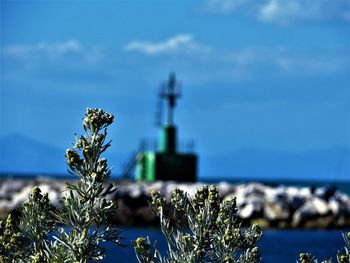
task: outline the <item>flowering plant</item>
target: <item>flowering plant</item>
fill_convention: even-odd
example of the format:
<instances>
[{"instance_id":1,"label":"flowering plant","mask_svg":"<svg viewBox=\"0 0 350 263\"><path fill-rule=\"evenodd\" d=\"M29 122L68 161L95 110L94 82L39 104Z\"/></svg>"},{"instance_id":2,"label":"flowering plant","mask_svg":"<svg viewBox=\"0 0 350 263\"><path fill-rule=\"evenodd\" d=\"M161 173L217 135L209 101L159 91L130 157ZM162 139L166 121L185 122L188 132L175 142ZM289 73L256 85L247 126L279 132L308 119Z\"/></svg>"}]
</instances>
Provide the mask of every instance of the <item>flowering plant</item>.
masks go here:
<instances>
[{"instance_id":1,"label":"flowering plant","mask_svg":"<svg viewBox=\"0 0 350 263\"><path fill-rule=\"evenodd\" d=\"M66 194L61 203L61 208L53 209L50 205L48 195L42 193L38 187L34 187L28 201L24 203L18 222L13 221L11 214L5 222L0 225L0 262L55 262L59 263L97 261L101 260L106 253L100 243L107 242L113 242L120 246L120 230L108 224L108 218L116 208L116 203L108 198L116 189L113 183L105 185L111 174L111 170L108 166L107 161L100 156L112 143L106 142L107 128L113 121L113 115L96 108L92 109L87 108L83 123L84 135L77 139L74 147L67 150L65 155L70 173L79 177L77 184L67 184ZM57 227L59 225L68 226L68 228Z\"/></svg>"},{"instance_id":2,"label":"flowering plant","mask_svg":"<svg viewBox=\"0 0 350 263\"><path fill-rule=\"evenodd\" d=\"M142 237L138 238L134 243L136 254L139 262L150 263L163 263L204 262L229 263L233 262L246 263L252 263L260 261L260 254L256 244L262 234L260 228L255 224L244 231L240 226L240 222L236 216L237 211L235 198L231 198L221 202L220 201L218 190L215 186L205 186L197 191L194 197L188 195L183 191L176 188L173 192L169 203L161 196L159 192L153 191L151 204L154 211L160 218L161 229L168 243L168 251L167 256L162 256L155 246L153 250L149 240Z\"/></svg>"}]
</instances>

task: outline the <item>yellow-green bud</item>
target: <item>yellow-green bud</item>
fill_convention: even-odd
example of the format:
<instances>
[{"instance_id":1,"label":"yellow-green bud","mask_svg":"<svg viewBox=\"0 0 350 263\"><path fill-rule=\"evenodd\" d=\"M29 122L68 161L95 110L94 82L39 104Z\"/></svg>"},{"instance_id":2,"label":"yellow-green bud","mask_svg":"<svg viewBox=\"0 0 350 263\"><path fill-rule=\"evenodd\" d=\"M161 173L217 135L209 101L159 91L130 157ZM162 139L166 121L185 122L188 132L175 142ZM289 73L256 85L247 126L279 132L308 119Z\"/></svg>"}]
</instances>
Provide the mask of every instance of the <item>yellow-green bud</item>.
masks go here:
<instances>
[{"instance_id":1,"label":"yellow-green bud","mask_svg":"<svg viewBox=\"0 0 350 263\"><path fill-rule=\"evenodd\" d=\"M185 243L190 243L191 241L191 237L188 233L187 235L183 236L183 238L182 238Z\"/></svg>"},{"instance_id":2,"label":"yellow-green bud","mask_svg":"<svg viewBox=\"0 0 350 263\"><path fill-rule=\"evenodd\" d=\"M147 251L150 247L150 245L146 240L145 238L141 237L137 238L134 242L134 246L138 249Z\"/></svg>"},{"instance_id":3,"label":"yellow-green bud","mask_svg":"<svg viewBox=\"0 0 350 263\"><path fill-rule=\"evenodd\" d=\"M11 233L10 229L5 229L4 234L4 236L10 236L11 234Z\"/></svg>"},{"instance_id":4,"label":"yellow-green bud","mask_svg":"<svg viewBox=\"0 0 350 263\"><path fill-rule=\"evenodd\" d=\"M5 227L8 228L12 227L13 226L13 222L11 214L9 214L6 221Z\"/></svg>"},{"instance_id":5,"label":"yellow-green bud","mask_svg":"<svg viewBox=\"0 0 350 263\"><path fill-rule=\"evenodd\" d=\"M348 263L349 261L349 257L346 255L341 255L340 258L340 263Z\"/></svg>"}]
</instances>

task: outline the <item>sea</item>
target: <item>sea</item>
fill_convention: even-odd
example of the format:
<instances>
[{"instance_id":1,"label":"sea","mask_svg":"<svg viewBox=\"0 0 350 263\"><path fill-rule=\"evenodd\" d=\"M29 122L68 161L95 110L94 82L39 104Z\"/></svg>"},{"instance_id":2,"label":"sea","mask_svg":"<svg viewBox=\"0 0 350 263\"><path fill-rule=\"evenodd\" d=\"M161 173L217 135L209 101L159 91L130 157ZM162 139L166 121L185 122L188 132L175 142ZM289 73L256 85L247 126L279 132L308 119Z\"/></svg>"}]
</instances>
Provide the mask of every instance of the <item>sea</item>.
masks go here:
<instances>
[{"instance_id":1,"label":"sea","mask_svg":"<svg viewBox=\"0 0 350 263\"><path fill-rule=\"evenodd\" d=\"M336 252L346 246L341 233L350 229L336 230L270 230L263 230L263 235L257 245L261 252L262 262L267 263L295 263L298 259L301 252L311 253L318 258L320 263L324 259L328 259L333 258L332 262L337 262L336 257ZM126 247L118 247L113 244L106 244L105 247L107 252L105 259L101 262L108 263L129 263L138 262L132 245L132 241L139 237L149 237L152 243L157 239L157 246L162 255L166 255L167 247L165 240L161 231L156 228L136 228L124 228L122 234L124 238L121 242L129 246Z\"/></svg>"},{"instance_id":2,"label":"sea","mask_svg":"<svg viewBox=\"0 0 350 263\"><path fill-rule=\"evenodd\" d=\"M312 230L292 229L286 230L268 229L264 229L262 237L257 245L261 252L262 262L267 263L274 263L278 262L285 263L295 263L298 259L301 252L312 253L320 262L325 259L333 258L333 262L337 262L336 257L336 253L346 245L341 234L350 230L350 229L326 230ZM167 244L163 235L159 228L148 227L125 227L121 226L123 239L122 242L126 247L119 247L108 243L103 245L106 249L106 258L101 262L108 263L129 263L138 262L132 245L132 241L141 236L148 237L152 242L157 241L157 246L163 256L167 254ZM334 187L350 196L350 181L329 181L315 180L311 181L303 180L278 180L272 179L268 180L254 179L236 179L228 181L230 183L240 183L257 182L272 186L284 185L287 186L314 187ZM10 176L2 174L0 179L10 178L33 179L33 176L24 175ZM203 182L209 184L217 183L224 180L215 179L209 180L208 179ZM67 177L55 176L49 176L56 179L67 179Z\"/></svg>"}]
</instances>

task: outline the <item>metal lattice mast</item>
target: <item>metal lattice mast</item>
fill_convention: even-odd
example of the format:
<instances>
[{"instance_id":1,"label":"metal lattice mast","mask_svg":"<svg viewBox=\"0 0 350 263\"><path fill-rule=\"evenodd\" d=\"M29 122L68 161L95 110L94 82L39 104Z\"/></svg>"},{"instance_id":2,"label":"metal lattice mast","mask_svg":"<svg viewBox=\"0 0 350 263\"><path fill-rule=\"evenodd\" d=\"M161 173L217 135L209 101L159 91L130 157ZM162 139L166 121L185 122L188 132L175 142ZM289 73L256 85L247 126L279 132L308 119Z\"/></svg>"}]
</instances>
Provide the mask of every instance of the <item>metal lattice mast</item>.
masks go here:
<instances>
[{"instance_id":1,"label":"metal lattice mast","mask_svg":"<svg viewBox=\"0 0 350 263\"><path fill-rule=\"evenodd\" d=\"M160 95L161 98L167 100L168 104L167 125L173 125L174 123L174 109L176 105L176 100L180 98L181 97L180 86L176 79L176 77L174 73L170 73L168 81L163 84L161 88Z\"/></svg>"}]
</instances>

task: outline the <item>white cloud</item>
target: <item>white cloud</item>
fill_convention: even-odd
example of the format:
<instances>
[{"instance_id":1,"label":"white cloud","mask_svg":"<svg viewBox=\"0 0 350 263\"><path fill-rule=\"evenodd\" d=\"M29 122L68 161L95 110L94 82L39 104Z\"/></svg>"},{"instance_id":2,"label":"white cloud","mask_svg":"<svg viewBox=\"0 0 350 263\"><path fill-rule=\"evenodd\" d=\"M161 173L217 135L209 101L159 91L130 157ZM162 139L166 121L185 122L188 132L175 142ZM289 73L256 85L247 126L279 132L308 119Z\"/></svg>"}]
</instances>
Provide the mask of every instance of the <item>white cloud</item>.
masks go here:
<instances>
[{"instance_id":1,"label":"white cloud","mask_svg":"<svg viewBox=\"0 0 350 263\"><path fill-rule=\"evenodd\" d=\"M300 5L296 2L290 2L287 6L283 6L283 4L277 0L271 0L265 5L261 8L258 15L261 20L265 22L271 22L276 21L285 23L289 18L292 14L292 16L298 13L300 9Z\"/></svg>"},{"instance_id":2,"label":"white cloud","mask_svg":"<svg viewBox=\"0 0 350 263\"><path fill-rule=\"evenodd\" d=\"M281 70L289 74L331 74L338 71L342 70L346 66L347 60L339 56L332 56L330 57L321 55L317 57L301 57L287 55L289 56L285 56L277 57L275 62L277 66L279 66Z\"/></svg>"},{"instance_id":3,"label":"white cloud","mask_svg":"<svg viewBox=\"0 0 350 263\"><path fill-rule=\"evenodd\" d=\"M105 57L105 47L102 45L96 45L89 47L83 46L79 41L73 39L52 43L44 41L32 44L17 44L3 47L0 54L8 61L15 61L20 60L23 65L30 69L47 65L48 61L52 62L56 65L60 63L67 67L70 66L75 65L79 67L88 67L98 65Z\"/></svg>"},{"instance_id":4,"label":"white cloud","mask_svg":"<svg viewBox=\"0 0 350 263\"><path fill-rule=\"evenodd\" d=\"M287 24L293 21L305 19L311 19L319 17L321 14L321 7L319 2L306 0L302 1L292 0L268 0L266 4L261 7L258 12L258 19L264 22L282 24L282 25Z\"/></svg>"},{"instance_id":5,"label":"white cloud","mask_svg":"<svg viewBox=\"0 0 350 263\"><path fill-rule=\"evenodd\" d=\"M306 75L329 74L333 74L336 72L340 72L346 69L347 61L342 52L333 52L325 50L315 50L312 52L305 50L302 52L297 52L283 47L271 49L269 48L246 47L248 48L233 50L221 55L217 63L222 65L226 68L230 68L239 73L240 76L245 77L253 76L259 72L263 72L264 70L277 72L290 75ZM211 58L210 63L214 63L215 59Z\"/></svg>"},{"instance_id":6,"label":"white cloud","mask_svg":"<svg viewBox=\"0 0 350 263\"><path fill-rule=\"evenodd\" d=\"M250 0L207 0L204 5L203 10L206 12L212 13L227 14L231 13L244 4Z\"/></svg>"},{"instance_id":7,"label":"white cloud","mask_svg":"<svg viewBox=\"0 0 350 263\"><path fill-rule=\"evenodd\" d=\"M3 54L5 55L22 57L27 56L44 53L50 56L59 56L69 52L81 52L82 48L81 44L75 40L66 40L68 41L53 43L41 42L36 44L30 45L29 44L25 45L15 45L3 48Z\"/></svg>"},{"instance_id":8,"label":"white cloud","mask_svg":"<svg viewBox=\"0 0 350 263\"><path fill-rule=\"evenodd\" d=\"M196 42L191 34L179 34L160 42L140 41L133 41L126 45L124 48L125 51L137 51L149 55L154 55L163 53L176 52L207 52L211 49L209 47L202 45Z\"/></svg>"},{"instance_id":9,"label":"white cloud","mask_svg":"<svg viewBox=\"0 0 350 263\"><path fill-rule=\"evenodd\" d=\"M350 7L347 0L330 1L326 0L248 0L207 0L201 9L208 13L214 13L226 15L236 13L255 17L258 20L265 23L270 23L282 25L290 24L301 21L338 20L347 22L349 21Z\"/></svg>"}]
</instances>

